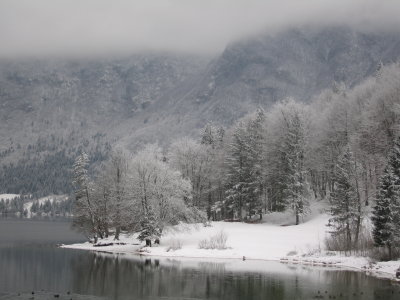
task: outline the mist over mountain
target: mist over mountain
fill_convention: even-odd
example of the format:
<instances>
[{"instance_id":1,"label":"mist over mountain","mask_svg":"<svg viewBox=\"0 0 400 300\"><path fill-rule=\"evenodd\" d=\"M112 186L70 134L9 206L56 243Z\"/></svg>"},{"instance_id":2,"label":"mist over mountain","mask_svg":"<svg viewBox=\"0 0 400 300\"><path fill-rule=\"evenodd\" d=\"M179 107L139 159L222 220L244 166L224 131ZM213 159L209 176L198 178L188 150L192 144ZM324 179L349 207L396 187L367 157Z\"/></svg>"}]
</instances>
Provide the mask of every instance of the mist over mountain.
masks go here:
<instances>
[{"instance_id":1,"label":"mist over mountain","mask_svg":"<svg viewBox=\"0 0 400 300\"><path fill-rule=\"evenodd\" d=\"M229 44L222 53L211 57L177 54L157 54L137 55L121 58L66 59L4 60L0 63L0 117L2 121L0 129L0 193L64 193L70 191L68 170L74 157L83 149L89 152L94 163L102 161L112 146L121 146L134 151L147 143L157 142L167 146L173 139L186 135L197 137L200 129L209 121L228 126L245 114L261 106L267 109L274 103L288 97L303 101L308 101L323 90L332 87L335 82L351 87L375 73L380 63L387 64L398 60L400 53L400 34L389 32L370 33L345 26L318 27L307 27L284 30L275 34L259 34Z\"/></svg>"}]
</instances>

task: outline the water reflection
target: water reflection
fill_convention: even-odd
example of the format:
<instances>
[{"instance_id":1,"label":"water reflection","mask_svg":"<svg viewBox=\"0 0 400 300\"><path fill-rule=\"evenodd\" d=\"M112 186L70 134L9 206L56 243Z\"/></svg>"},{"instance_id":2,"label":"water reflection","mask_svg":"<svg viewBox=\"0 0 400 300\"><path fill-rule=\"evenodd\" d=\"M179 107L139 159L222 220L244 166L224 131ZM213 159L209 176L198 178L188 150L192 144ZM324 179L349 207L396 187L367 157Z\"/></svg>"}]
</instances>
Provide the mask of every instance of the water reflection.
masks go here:
<instances>
[{"instance_id":1,"label":"water reflection","mask_svg":"<svg viewBox=\"0 0 400 300\"><path fill-rule=\"evenodd\" d=\"M228 299L276 299L400 299L400 288L388 281L373 278L361 273L295 265L288 265L277 262L243 261L239 260L229 261L206 261L140 257L89 252L56 248L56 242L49 242L52 235L57 243L63 230L68 227L64 224L64 228L55 226L55 231L48 232L43 242L31 241L26 236L25 243L8 242L6 247L0 243L0 295L5 292L9 293L37 291L44 290L64 294L68 291L75 294L90 295L112 299ZM25 230L29 237L33 225ZM0 242L2 231L5 227L0 227Z\"/></svg>"},{"instance_id":2,"label":"water reflection","mask_svg":"<svg viewBox=\"0 0 400 300\"><path fill-rule=\"evenodd\" d=\"M178 299L183 298L208 299L311 299L315 297L351 299L378 299L377 297L384 299L400 299L400 289L387 281L383 281L368 277L363 274L345 271L334 271L321 268L317 269L304 266L289 266L274 262L210 262L182 261L166 259L130 258L119 256L90 253L91 259L87 259L84 263L78 258L73 261L73 274L82 274L80 278L75 277L73 281L73 290L79 293L87 292L96 295L105 295L114 299L152 299L165 298ZM252 264L257 264L259 269L265 269L261 272L251 272Z\"/></svg>"}]
</instances>

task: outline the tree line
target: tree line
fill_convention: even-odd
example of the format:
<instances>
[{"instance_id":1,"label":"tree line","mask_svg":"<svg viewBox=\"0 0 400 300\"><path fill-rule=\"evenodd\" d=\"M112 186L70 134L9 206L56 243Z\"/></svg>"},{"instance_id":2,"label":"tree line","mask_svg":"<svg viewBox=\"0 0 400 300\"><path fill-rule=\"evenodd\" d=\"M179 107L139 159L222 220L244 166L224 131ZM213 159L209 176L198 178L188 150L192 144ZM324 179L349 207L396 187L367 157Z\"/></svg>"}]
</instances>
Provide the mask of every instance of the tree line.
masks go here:
<instances>
[{"instance_id":1,"label":"tree line","mask_svg":"<svg viewBox=\"0 0 400 300\"><path fill-rule=\"evenodd\" d=\"M72 131L67 137L57 136L53 134L43 137L39 137L35 143L29 144L21 149L17 145L19 159L8 160L4 159L0 156L0 193L9 193L26 195L31 194L36 198L44 197L50 195L72 194L73 190L71 182L71 167L76 156L83 150L89 152L91 159L91 164L95 164L105 160L110 150L110 144L104 140L102 135L97 134L88 139L79 137L79 132ZM12 145L15 143L11 141Z\"/></svg>"},{"instance_id":2,"label":"tree line","mask_svg":"<svg viewBox=\"0 0 400 300\"><path fill-rule=\"evenodd\" d=\"M400 179L400 166L393 162L398 145L400 106L400 64L379 67L375 75L357 86L350 88L338 83L306 103L301 103L291 99L286 99L275 104L266 111L260 108L242 118L228 129L209 123L203 129L199 139L183 138L172 142L166 150L152 144L132 156L119 151L114 152L109 160L100 167L93 179L88 174L88 156L84 153L78 157L74 165L75 209L75 225L92 236L103 237L113 233L117 240L121 230L141 232L139 237L149 243L160 238L165 226L186 222L195 222L207 220L223 220L255 222L268 212L289 210L293 212L293 223L299 224L310 211L310 202L324 200L329 203L329 227L333 237L341 241L342 250L351 250L359 246L366 222L372 213L374 243L378 246L386 246L391 250L399 246L399 203L397 187Z\"/></svg>"},{"instance_id":3,"label":"tree line","mask_svg":"<svg viewBox=\"0 0 400 300\"><path fill-rule=\"evenodd\" d=\"M65 217L69 217L72 215L73 199L72 197L67 197L66 199L58 200L54 200L56 196L52 200L48 199L40 201L32 195L20 195L10 199L2 199L0 195L0 215L8 216L31 217L55 217L60 216ZM32 205L25 205L31 201Z\"/></svg>"}]
</instances>

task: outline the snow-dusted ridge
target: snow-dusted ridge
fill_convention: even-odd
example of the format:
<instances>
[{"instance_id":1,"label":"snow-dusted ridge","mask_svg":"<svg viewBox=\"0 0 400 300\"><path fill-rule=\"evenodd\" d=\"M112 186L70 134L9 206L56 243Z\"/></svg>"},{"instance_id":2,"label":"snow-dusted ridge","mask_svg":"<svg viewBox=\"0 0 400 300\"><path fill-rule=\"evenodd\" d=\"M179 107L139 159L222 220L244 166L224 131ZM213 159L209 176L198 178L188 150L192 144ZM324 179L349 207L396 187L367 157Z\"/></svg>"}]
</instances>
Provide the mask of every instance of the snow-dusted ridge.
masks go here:
<instances>
[{"instance_id":1,"label":"snow-dusted ridge","mask_svg":"<svg viewBox=\"0 0 400 300\"><path fill-rule=\"evenodd\" d=\"M0 200L11 200L17 198L21 197L20 196L19 194L0 194Z\"/></svg>"},{"instance_id":2,"label":"snow-dusted ridge","mask_svg":"<svg viewBox=\"0 0 400 300\"><path fill-rule=\"evenodd\" d=\"M180 226L179 230L167 232L163 237L160 244L149 248L144 246L136 239L136 235L122 235L118 245L100 246L114 242L112 237L102 240L95 246L89 242L80 244L62 245L61 247L66 248L123 254L130 256L142 255L173 258L216 259L266 260L292 264L302 264L321 267L329 267L365 271L374 276L395 280L395 270L400 266L399 261L373 263L366 257L348 257L323 250L323 242L326 235L326 226L329 216L325 214L319 214L302 224L295 226L282 226L284 218L275 215L270 217L276 224L267 223L255 224L219 222L213 222L209 228L202 225ZM213 250L199 249L199 242L222 231L228 236L227 249L221 250ZM172 250L175 244L181 244L181 249Z\"/></svg>"}]
</instances>

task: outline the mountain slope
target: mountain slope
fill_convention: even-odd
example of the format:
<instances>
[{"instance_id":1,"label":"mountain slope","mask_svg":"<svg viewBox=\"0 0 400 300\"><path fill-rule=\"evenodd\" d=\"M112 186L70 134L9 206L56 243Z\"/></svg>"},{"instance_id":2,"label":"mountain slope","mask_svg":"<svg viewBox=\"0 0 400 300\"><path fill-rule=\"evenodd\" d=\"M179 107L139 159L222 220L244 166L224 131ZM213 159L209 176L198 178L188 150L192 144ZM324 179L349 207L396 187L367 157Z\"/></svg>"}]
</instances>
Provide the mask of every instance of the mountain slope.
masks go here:
<instances>
[{"instance_id":1,"label":"mountain slope","mask_svg":"<svg viewBox=\"0 0 400 300\"><path fill-rule=\"evenodd\" d=\"M259 105L266 106L290 96L302 101L307 101L322 90L331 87L334 82L343 82L349 87L353 86L374 73L381 62L385 64L397 61L400 54L400 35L392 33L366 33L358 32L346 27L318 29L292 29L273 36L261 36L236 43L230 45L214 63L210 65L201 82L185 100L191 103L187 106L187 110L200 112L211 119L220 120L228 124L248 111Z\"/></svg>"},{"instance_id":2,"label":"mountain slope","mask_svg":"<svg viewBox=\"0 0 400 300\"><path fill-rule=\"evenodd\" d=\"M400 35L396 33L364 33L345 27L320 28L291 29L273 35L258 35L231 44L219 55L211 60L198 57L154 54L101 60L27 61L0 62L0 166L0 192L7 193L32 192L45 193L64 193L70 190L69 166L77 153L83 149L90 153L94 162L103 160L107 155L111 145L121 145L133 150L149 142L169 143L171 139L185 135L196 135L208 120L228 126L237 119L258 106L267 107L283 98L292 97L305 102L324 89L332 87L334 82L341 82L351 87L374 73L381 62L387 64L398 60L400 53ZM33 177L37 178L37 182L31 182Z\"/></svg>"}]
</instances>

